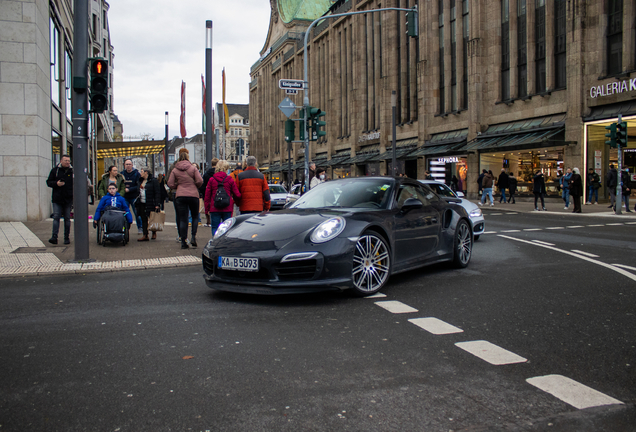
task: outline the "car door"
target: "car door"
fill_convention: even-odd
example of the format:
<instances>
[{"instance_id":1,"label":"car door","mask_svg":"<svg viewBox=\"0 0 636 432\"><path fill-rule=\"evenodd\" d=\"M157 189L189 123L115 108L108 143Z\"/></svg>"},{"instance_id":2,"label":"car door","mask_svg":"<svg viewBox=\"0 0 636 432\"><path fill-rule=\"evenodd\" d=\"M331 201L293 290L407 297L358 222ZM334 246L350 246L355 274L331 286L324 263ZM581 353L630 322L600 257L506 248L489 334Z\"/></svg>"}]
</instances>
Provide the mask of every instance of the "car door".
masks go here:
<instances>
[{"instance_id":1,"label":"car door","mask_svg":"<svg viewBox=\"0 0 636 432\"><path fill-rule=\"evenodd\" d=\"M438 208L431 201L437 198L430 189L424 189L419 184L405 183L400 185L397 195L397 210L394 216L395 242L395 264L397 268L410 266L415 263L423 260L432 255L437 247L441 220ZM408 198L414 198L423 203L421 207L409 209L404 208L404 204Z\"/></svg>"}]
</instances>

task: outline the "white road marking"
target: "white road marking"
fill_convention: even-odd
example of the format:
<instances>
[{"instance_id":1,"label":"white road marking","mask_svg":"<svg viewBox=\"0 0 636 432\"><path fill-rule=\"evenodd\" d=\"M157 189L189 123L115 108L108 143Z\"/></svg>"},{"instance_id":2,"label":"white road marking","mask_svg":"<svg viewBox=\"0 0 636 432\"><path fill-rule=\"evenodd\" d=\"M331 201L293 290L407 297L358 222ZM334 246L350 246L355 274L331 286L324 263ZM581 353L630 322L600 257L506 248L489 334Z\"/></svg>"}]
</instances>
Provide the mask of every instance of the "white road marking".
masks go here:
<instances>
[{"instance_id":1,"label":"white road marking","mask_svg":"<svg viewBox=\"0 0 636 432\"><path fill-rule=\"evenodd\" d=\"M624 224L636 224L636 222L627 222Z\"/></svg>"},{"instance_id":2,"label":"white road marking","mask_svg":"<svg viewBox=\"0 0 636 432\"><path fill-rule=\"evenodd\" d=\"M392 313L409 313L418 312L418 310L398 301L380 301L374 303L379 306Z\"/></svg>"},{"instance_id":3,"label":"white road marking","mask_svg":"<svg viewBox=\"0 0 636 432\"><path fill-rule=\"evenodd\" d=\"M498 232L496 231L489 231L487 232L482 233L484 234L495 234Z\"/></svg>"},{"instance_id":4,"label":"white road marking","mask_svg":"<svg viewBox=\"0 0 636 432\"><path fill-rule=\"evenodd\" d=\"M625 224L623 223L609 223L605 225L612 226L621 226Z\"/></svg>"},{"instance_id":5,"label":"white road marking","mask_svg":"<svg viewBox=\"0 0 636 432\"><path fill-rule=\"evenodd\" d=\"M520 230L502 230L501 232L507 233L520 232Z\"/></svg>"},{"instance_id":6,"label":"white road marking","mask_svg":"<svg viewBox=\"0 0 636 432\"><path fill-rule=\"evenodd\" d=\"M587 227L603 227L606 225L602 224L595 224L591 225L587 225Z\"/></svg>"},{"instance_id":7,"label":"white road marking","mask_svg":"<svg viewBox=\"0 0 636 432\"><path fill-rule=\"evenodd\" d=\"M507 236L503 235L499 235L500 237L537 246L542 247L558 252L569 255L598 265L612 270L617 272L627 277L632 280L636 281L636 275L634 275L613 265L607 264L603 262L574 253L569 251L558 249L558 248L525 240Z\"/></svg>"},{"instance_id":8,"label":"white road marking","mask_svg":"<svg viewBox=\"0 0 636 432\"><path fill-rule=\"evenodd\" d=\"M489 213L490 216L498 215L502 215L502 213Z\"/></svg>"},{"instance_id":9,"label":"white road marking","mask_svg":"<svg viewBox=\"0 0 636 432\"><path fill-rule=\"evenodd\" d=\"M371 296L365 297L368 298L382 298L387 297L386 295L378 292L378 293L375 294Z\"/></svg>"},{"instance_id":10,"label":"white road marking","mask_svg":"<svg viewBox=\"0 0 636 432\"><path fill-rule=\"evenodd\" d=\"M432 317L425 318L419 318L409 319L408 321L429 332L436 335L450 334L459 333L463 332L463 330L436 318Z\"/></svg>"},{"instance_id":11,"label":"white road marking","mask_svg":"<svg viewBox=\"0 0 636 432\"><path fill-rule=\"evenodd\" d=\"M575 228L584 228L584 226L567 226L566 228L574 229Z\"/></svg>"},{"instance_id":12,"label":"white road marking","mask_svg":"<svg viewBox=\"0 0 636 432\"><path fill-rule=\"evenodd\" d=\"M557 230L566 229L563 227L549 227L545 229L549 230Z\"/></svg>"},{"instance_id":13,"label":"white road marking","mask_svg":"<svg viewBox=\"0 0 636 432\"><path fill-rule=\"evenodd\" d=\"M625 265L617 264L613 264L614 266L630 270L636 271L636 267L633 267Z\"/></svg>"},{"instance_id":14,"label":"white road marking","mask_svg":"<svg viewBox=\"0 0 636 432\"><path fill-rule=\"evenodd\" d=\"M545 245L550 246L555 246L555 245L551 243L545 242L538 240L533 240L533 242L534 242Z\"/></svg>"},{"instance_id":15,"label":"white road marking","mask_svg":"<svg viewBox=\"0 0 636 432\"><path fill-rule=\"evenodd\" d=\"M510 215L515 215L519 213L516 212L510 212L506 214Z\"/></svg>"},{"instance_id":16,"label":"white road marking","mask_svg":"<svg viewBox=\"0 0 636 432\"><path fill-rule=\"evenodd\" d=\"M600 258L598 257L600 256L596 255L582 251L578 250L570 250L573 252L583 255L593 258Z\"/></svg>"},{"instance_id":17,"label":"white road marking","mask_svg":"<svg viewBox=\"0 0 636 432\"><path fill-rule=\"evenodd\" d=\"M530 229L523 229L523 231L541 231L544 229L540 228L534 228Z\"/></svg>"},{"instance_id":18,"label":"white road marking","mask_svg":"<svg viewBox=\"0 0 636 432\"><path fill-rule=\"evenodd\" d=\"M600 406L619 404L624 404L624 403L564 376L556 374L530 378L525 381L538 388L579 409L583 409Z\"/></svg>"},{"instance_id":19,"label":"white road marking","mask_svg":"<svg viewBox=\"0 0 636 432\"><path fill-rule=\"evenodd\" d=\"M528 360L489 342L482 340L474 341L461 342L454 344L458 347L493 365L500 365L522 363Z\"/></svg>"}]
</instances>

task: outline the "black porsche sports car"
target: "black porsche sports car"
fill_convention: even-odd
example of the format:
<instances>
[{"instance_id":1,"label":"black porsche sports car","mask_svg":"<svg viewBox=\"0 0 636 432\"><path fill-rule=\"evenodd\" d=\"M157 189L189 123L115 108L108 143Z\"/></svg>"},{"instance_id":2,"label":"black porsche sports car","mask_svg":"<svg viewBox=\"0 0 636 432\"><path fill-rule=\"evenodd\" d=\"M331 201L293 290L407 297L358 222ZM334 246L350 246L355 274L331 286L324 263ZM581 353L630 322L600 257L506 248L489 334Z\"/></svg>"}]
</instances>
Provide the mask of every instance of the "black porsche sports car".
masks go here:
<instances>
[{"instance_id":1,"label":"black porsche sports car","mask_svg":"<svg viewBox=\"0 0 636 432\"><path fill-rule=\"evenodd\" d=\"M239 216L223 222L203 250L204 277L209 288L226 291L267 294L279 294L351 289L363 296L374 294L386 284L390 275L444 261L450 261L457 267L466 267L470 261L473 245L473 236L469 216L463 208L437 196L428 186L407 178L379 177L360 177L327 182L319 185L300 197L290 208L275 212Z\"/></svg>"}]
</instances>

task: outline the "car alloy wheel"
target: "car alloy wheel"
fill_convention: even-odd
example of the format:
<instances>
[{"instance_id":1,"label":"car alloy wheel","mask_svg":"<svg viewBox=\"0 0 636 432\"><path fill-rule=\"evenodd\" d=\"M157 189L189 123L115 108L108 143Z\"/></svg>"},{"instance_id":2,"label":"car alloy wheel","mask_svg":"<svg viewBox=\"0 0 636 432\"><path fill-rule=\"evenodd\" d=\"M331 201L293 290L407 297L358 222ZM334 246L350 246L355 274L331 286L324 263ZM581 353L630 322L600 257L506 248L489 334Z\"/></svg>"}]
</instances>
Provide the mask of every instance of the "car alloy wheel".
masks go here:
<instances>
[{"instance_id":1,"label":"car alloy wheel","mask_svg":"<svg viewBox=\"0 0 636 432\"><path fill-rule=\"evenodd\" d=\"M455 232L454 257L454 263L456 267L463 268L467 266L470 260L472 254L473 238L468 224L464 219L458 222Z\"/></svg>"},{"instance_id":2,"label":"car alloy wheel","mask_svg":"<svg viewBox=\"0 0 636 432\"><path fill-rule=\"evenodd\" d=\"M390 254L386 243L384 239L375 233L369 232L361 236L357 241L353 258L352 278L355 291L361 295L368 295L373 294L380 290L385 284L390 274Z\"/></svg>"}]
</instances>

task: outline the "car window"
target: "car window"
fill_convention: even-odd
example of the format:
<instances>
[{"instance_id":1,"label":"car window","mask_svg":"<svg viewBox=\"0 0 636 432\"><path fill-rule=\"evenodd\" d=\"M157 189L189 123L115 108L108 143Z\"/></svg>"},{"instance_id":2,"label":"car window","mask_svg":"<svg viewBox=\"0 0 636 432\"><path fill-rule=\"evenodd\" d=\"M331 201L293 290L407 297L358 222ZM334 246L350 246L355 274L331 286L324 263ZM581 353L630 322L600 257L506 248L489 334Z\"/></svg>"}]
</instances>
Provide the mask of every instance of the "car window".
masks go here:
<instances>
[{"instance_id":1,"label":"car window","mask_svg":"<svg viewBox=\"0 0 636 432\"><path fill-rule=\"evenodd\" d=\"M270 194L271 193L285 193L286 195L287 191L282 186L278 185L269 185Z\"/></svg>"},{"instance_id":2,"label":"car window","mask_svg":"<svg viewBox=\"0 0 636 432\"><path fill-rule=\"evenodd\" d=\"M414 198L418 200L425 205L429 205L433 197L435 196L430 189L426 190L420 187L420 185L404 184L400 186L398 197L398 208L402 207L405 201L410 198Z\"/></svg>"},{"instance_id":3,"label":"car window","mask_svg":"<svg viewBox=\"0 0 636 432\"><path fill-rule=\"evenodd\" d=\"M445 197L458 198L455 194L449 187L444 184L438 183L428 183L425 185L429 187L440 196Z\"/></svg>"},{"instance_id":4,"label":"car window","mask_svg":"<svg viewBox=\"0 0 636 432\"><path fill-rule=\"evenodd\" d=\"M293 206L293 208L312 208L335 207L382 209L387 208L392 186L392 181L388 179L381 179L377 178L371 179L358 178L333 181L322 183L303 195Z\"/></svg>"}]
</instances>

